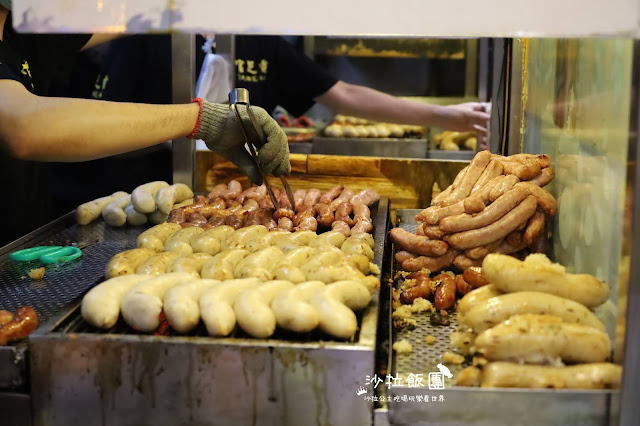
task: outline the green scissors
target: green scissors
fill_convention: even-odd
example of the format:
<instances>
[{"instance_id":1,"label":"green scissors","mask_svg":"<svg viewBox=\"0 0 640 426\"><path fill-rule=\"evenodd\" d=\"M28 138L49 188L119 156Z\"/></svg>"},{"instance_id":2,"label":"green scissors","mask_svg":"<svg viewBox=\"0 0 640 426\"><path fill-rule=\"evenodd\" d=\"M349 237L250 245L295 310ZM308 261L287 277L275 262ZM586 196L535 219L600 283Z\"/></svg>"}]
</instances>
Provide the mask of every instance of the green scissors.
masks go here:
<instances>
[{"instance_id":1,"label":"green scissors","mask_svg":"<svg viewBox=\"0 0 640 426\"><path fill-rule=\"evenodd\" d=\"M16 261L26 262L38 259L43 264L65 263L76 259L82 256L82 252L78 247L72 246L40 246L26 249L25 249L14 252L9 255L9 259Z\"/></svg>"}]
</instances>

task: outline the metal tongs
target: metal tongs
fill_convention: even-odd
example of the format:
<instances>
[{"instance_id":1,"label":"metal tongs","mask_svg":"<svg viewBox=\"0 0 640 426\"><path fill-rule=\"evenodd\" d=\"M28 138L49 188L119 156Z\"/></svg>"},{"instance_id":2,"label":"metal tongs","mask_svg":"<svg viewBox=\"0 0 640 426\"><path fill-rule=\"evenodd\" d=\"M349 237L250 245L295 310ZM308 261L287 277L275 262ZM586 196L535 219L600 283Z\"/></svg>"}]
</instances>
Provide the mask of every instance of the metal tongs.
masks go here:
<instances>
[{"instance_id":1,"label":"metal tongs","mask_svg":"<svg viewBox=\"0 0 640 426\"><path fill-rule=\"evenodd\" d=\"M249 101L249 93L247 89L241 88L237 88L229 93L229 109L235 113L240 128L244 136L252 158L257 168L261 174L268 193L276 209L280 208L278 201L264 173L258 164L256 151L266 144L266 136L263 131L254 114ZM254 135L245 126L245 122L240 115L239 106L244 106L246 112L257 136L257 141L248 135ZM280 179L282 183L288 199L291 205L291 210L295 209L295 201L290 187L285 177L280 175Z\"/></svg>"}]
</instances>

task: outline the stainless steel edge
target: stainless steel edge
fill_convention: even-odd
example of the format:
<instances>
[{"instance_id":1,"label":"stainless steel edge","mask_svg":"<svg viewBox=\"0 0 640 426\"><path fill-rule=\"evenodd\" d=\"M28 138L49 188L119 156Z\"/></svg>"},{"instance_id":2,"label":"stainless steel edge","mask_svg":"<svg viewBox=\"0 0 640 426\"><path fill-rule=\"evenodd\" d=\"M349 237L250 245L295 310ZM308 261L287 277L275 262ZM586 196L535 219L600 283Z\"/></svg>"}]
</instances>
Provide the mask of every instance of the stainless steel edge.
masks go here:
<instances>
[{"instance_id":1,"label":"stainless steel edge","mask_svg":"<svg viewBox=\"0 0 640 426\"><path fill-rule=\"evenodd\" d=\"M640 404L635 400L640 393L640 380L638 380L638 371L640 371L640 233L640 173L638 173L638 165L640 161L640 150L638 146L640 139L638 131L640 120L640 95L638 91L640 84L640 43L637 39L634 43L634 54L632 76L632 87L634 88L631 102L630 115L630 134L634 136L629 142L629 162L633 164L629 171L631 178L627 180L633 182L633 200L631 238L631 252L626 325L625 335L622 392L619 400L613 399L612 410L620 409L620 426L627 426L637 425L640 417ZM610 424L616 424L613 418Z\"/></svg>"},{"instance_id":2,"label":"stainless steel edge","mask_svg":"<svg viewBox=\"0 0 640 426\"><path fill-rule=\"evenodd\" d=\"M477 98L478 94L478 65L479 67L478 58L479 52L478 45L479 47L478 39L467 39L465 45L465 79L464 96L467 97Z\"/></svg>"},{"instance_id":3,"label":"stainless steel edge","mask_svg":"<svg viewBox=\"0 0 640 426\"><path fill-rule=\"evenodd\" d=\"M195 96L195 35L189 34L173 33L172 38L172 98L174 104L185 104L190 102ZM195 183L195 154L196 148L195 141L184 137L172 140L173 183L183 183L194 189Z\"/></svg>"},{"instance_id":4,"label":"stainless steel edge","mask_svg":"<svg viewBox=\"0 0 640 426\"><path fill-rule=\"evenodd\" d=\"M359 139L353 138L349 139L322 137L315 137L312 143L311 154L338 155L365 156L393 158L427 158L428 143L426 139L395 139L365 138ZM291 144L292 147L297 144Z\"/></svg>"},{"instance_id":5,"label":"stainless steel edge","mask_svg":"<svg viewBox=\"0 0 640 426\"><path fill-rule=\"evenodd\" d=\"M509 70L509 93L508 97L509 101L508 107L509 107L506 118L508 123L507 140L505 143L508 151L504 155L510 155L523 152L523 136L521 132L522 125L524 121L522 104L523 100L523 58L525 51L523 48L523 39L512 39L512 48L510 62L511 66Z\"/></svg>"}]
</instances>

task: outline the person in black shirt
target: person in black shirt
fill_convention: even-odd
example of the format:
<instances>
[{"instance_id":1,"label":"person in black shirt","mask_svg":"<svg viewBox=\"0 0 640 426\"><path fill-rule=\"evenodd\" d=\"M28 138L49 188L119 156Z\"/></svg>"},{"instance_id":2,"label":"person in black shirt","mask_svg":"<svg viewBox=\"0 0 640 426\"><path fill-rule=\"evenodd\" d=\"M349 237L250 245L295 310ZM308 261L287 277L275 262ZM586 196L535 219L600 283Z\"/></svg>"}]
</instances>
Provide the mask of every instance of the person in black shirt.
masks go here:
<instances>
[{"instance_id":1,"label":"person in black shirt","mask_svg":"<svg viewBox=\"0 0 640 426\"><path fill-rule=\"evenodd\" d=\"M490 117L484 111L481 103L475 102L444 106L415 102L398 98L367 87L351 84L338 80L321 66L297 50L281 36L236 35L235 40L235 87L248 88L250 95L251 103L262 107L271 113L278 104L296 117L302 115L317 102L330 108L338 113L378 121L427 126L435 125L449 130L487 132L484 128ZM169 97L171 85L170 76L170 36L141 36L145 41L126 39L119 40L113 43L112 52L103 66L104 70L96 83L97 90L93 97L114 100L127 100L131 96L139 96L140 92L153 93L157 97ZM122 64L141 63L136 69ZM154 80L149 79L150 70L153 70ZM154 90L143 89L151 84ZM152 54L155 52L165 52L165 54Z\"/></svg>"},{"instance_id":2,"label":"person in black shirt","mask_svg":"<svg viewBox=\"0 0 640 426\"><path fill-rule=\"evenodd\" d=\"M84 161L148 147L173 139L186 136L205 140L209 148L226 157L233 162L255 182L261 182L261 176L244 147L244 141L234 115L230 113L227 106L200 101L184 105L158 105L123 103L54 97L47 97L49 89L57 76L64 72L70 58L79 49L91 47L113 38L109 36L25 35L16 33L12 26L12 15L6 7L0 5L0 149L0 168L2 172L2 198L16 207L3 212L1 242L7 242L19 232L43 224L38 216L48 207L42 205L44 177L38 180L38 167L29 161ZM278 176L290 172L290 167L286 135L266 112L258 108L257 115L268 140L258 155L258 162L264 172Z\"/></svg>"},{"instance_id":3,"label":"person in black shirt","mask_svg":"<svg viewBox=\"0 0 640 426\"><path fill-rule=\"evenodd\" d=\"M485 126L490 117L485 111L481 103L473 102L444 106L406 100L366 87L347 83L332 76L325 69L297 50L280 36L235 36L235 66L237 87L244 87L248 89L253 103L261 106L271 113L278 104L294 116L300 116L317 102L341 114L377 121L426 126L436 126L455 131L476 131L482 134L486 133Z\"/></svg>"}]
</instances>

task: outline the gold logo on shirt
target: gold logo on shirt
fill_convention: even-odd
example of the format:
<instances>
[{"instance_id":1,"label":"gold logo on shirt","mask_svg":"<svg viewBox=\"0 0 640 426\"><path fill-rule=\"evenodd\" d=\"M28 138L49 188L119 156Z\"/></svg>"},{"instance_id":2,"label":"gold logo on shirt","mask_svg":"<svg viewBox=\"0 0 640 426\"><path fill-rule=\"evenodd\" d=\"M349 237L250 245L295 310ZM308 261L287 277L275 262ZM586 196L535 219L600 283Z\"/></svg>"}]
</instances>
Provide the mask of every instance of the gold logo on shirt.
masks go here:
<instances>
[{"instance_id":1,"label":"gold logo on shirt","mask_svg":"<svg viewBox=\"0 0 640 426\"><path fill-rule=\"evenodd\" d=\"M259 82L266 81L269 62L264 58L257 63L253 60L236 59L235 62L238 81L255 82Z\"/></svg>"},{"instance_id":2,"label":"gold logo on shirt","mask_svg":"<svg viewBox=\"0 0 640 426\"><path fill-rule=\"evenodd\" d=\"M21 74L29 77L30 82L32 90L34 89L34 86L32 81L32 77L28 61L24 60L22 64Z\"/></svg>"}]
</instances>

